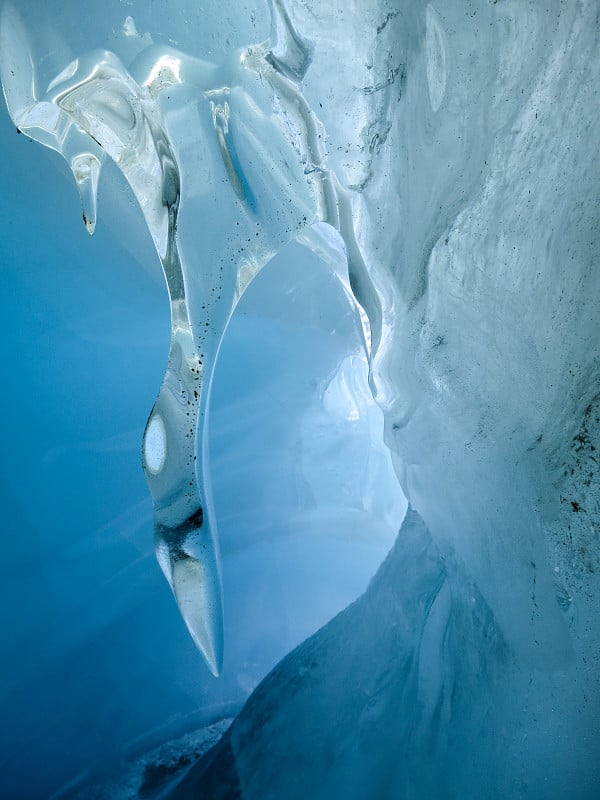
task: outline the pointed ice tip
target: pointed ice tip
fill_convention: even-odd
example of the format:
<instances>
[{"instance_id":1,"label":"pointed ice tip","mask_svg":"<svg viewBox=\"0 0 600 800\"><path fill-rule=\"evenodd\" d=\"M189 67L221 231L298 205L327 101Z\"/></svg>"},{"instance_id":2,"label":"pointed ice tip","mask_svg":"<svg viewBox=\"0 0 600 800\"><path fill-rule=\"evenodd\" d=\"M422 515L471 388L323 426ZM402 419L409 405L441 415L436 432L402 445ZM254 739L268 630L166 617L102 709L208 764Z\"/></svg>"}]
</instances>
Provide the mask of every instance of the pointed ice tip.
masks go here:
<instances>
[{"instance_id":1,"label":"pointed ice tip","mask_svg":"<svg viewBox=\"0 0 600 800\"><path fill-rule=\"evenodd\" d=\"M219 677L222 671L223 653L222 620L209 612L205 612L205 618L199 621L197 613L191 620L183 613L186 624L194 642L202 655L210 671L215 678ZM180 606L182 613L184 609Z\"/></svg>"},{"instance_id":2,"label":"pointed ice tip","mask_svg":"<svg viewBox=\"0 0 600 800\"><path fill-rule=\"evenodd\" d=\"M203 625L200 630L191 627L191 622L197 623L197 619L192 621L188 620L184 614L184 619L195 644L202 655L210 671L216 679L219 677L222 671L223 653L223 644L220 638L218 631L214 630L210 631Z\"/></svg>"},{"instance_id":3,"label":"pointed ice tip","mask_svg":"<svg viewBox=\"0 0 600 800\"><path fill-rule=\"evenodd\" d=\"M84 224L86 229L90 236L94 233L96 225L95 219L89 219L86 215L85 210L82 215Z\"/></svg>"},{"instance_id":4,"label":"pointed ice tip","mask_svg":"<svg viewBox=\"0 0 600 800\"><path fill-rule=\"evenodd\" d=\"M213 676L216 678L220 677L222 669L222 654L220 654L220 657L217 661L215 654L207 654L206 652L202 651L204 657L208 667Z\"/></svg>"},{"instance_id":5,"label":"pointed ice tip","mask_svg":"<svg viewBox=\"0 0 600 800\"><path fill-rule=\"evenodd\" d=\"M205 558L180 558L172 564L172 588L182 616L196 646L203 656L210 671L216 678L221 674L223 659L223 618L220 577L216 564L204 554Z\"/></svg>"}]
</instances>

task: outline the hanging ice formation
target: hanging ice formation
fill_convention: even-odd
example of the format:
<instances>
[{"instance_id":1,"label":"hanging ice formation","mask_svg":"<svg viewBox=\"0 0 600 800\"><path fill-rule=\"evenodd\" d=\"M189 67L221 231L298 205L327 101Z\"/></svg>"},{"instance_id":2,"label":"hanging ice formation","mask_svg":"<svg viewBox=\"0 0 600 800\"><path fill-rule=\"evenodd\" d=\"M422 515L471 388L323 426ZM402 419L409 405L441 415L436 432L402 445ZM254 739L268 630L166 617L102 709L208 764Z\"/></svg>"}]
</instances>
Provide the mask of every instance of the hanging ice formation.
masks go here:
<instances>
[{"instance_id":1,"label":"hanging ice formation","mask_svg":"<svg viewBox=\"0 0 600 800\"><path fill-rule=\"evenodd\" d=\"M222 595L218 543L206 459L206 414L213 372L223 334L238 300L250 280L288 240L302 235L333 262L351 298L350 283L340 266L341 249L333 231L340 233L348 255L348 270L356 295L364 283L364 265L354 237L349 201L325 163L321 126L297 88L310 63L310 47L291 27L287 13L275 1L271 41L233 53L224 65L215 66L172 49L150 45L127 67L110 51L94 51L71 62L41 94L38 90L27 35L15 11L6 6L2 21L3 84L10 114L19 131L62 154L72 170L81 197L84 223L91 235L95 230L97 184L104 157L112 158L127 179L141 207L163 267L171 303L171 342L166 373L146 428L143 445L143 465L153 500L156 554L192 636L215 676L221 671L223 652ZM203 252L187 251L178 233L182 213L203 227ZM231 189L226 208L213 209L212 187L227 179ZM198 159L198 172L187 177L191 186L181 188L180 160ZM364 290L363 304L370 307L370 319L377 319L376 300Z\"/></svg>"}]
</instances>

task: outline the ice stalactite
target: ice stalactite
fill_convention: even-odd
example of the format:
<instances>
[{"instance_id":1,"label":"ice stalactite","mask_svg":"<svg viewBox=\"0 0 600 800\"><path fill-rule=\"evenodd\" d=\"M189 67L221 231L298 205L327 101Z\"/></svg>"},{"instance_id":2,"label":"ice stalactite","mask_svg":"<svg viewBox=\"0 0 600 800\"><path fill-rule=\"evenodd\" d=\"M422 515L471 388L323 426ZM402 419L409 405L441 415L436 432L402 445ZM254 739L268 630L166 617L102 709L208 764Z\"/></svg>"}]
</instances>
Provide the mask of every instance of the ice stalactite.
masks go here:
<instances>
[{"instance_id":1,"label":"ice stalactite","mask_svg":"<svg viewBox=\"0 0 600 800\"><path fill-rule=\"evenodd\" d=\"M598 557L599 280L598 161L593 133L598 115L598 20L595 0L569 4L548 0L526 5L515 0L381 1L340 4L272 0L270 41L233 50L216 65L146 41L127 65L107 51L94 52L65 67L43 92L37 87L33 57L15 11L5 10L2 32L2 78L10 113L21 131L66 155L80 189L88 231L95 226L95 189L105 152L119 165L136 194L164 265L172 303L173 342L165 381L146 431L143 456L156 508L158 553L185 616L213 671L219 671L221 618L218 558L207 472L206 411L215 361L232 310L250 280L282 246L297 237L334 268L354 299L371 349L371 386L385 416L386 437L400 482L412 508L394 549L364 596L284 660L255 693L221 745L180 784L181 797L218 786L224 797L277 797L436 798L564 798L570 790L585 799L597 796L598 686Z\"/></svg>"},{"instance_id":2,"label":"ice stalactite","mask_svg":"<svg viewBox=\"0 0 600 800\"><path fill-rule=\"evenodd\" d=\"M366 268L355 238L349 197L327 166L321 125L297 87L311 61L311 48L294 29L285 8L273 0L271 41L237 51L219 66L149 43L127 68L112 51L93 51L69 63L42 93L36 85L35 57L18 14L8 5L2 15L2 80L9 111L19 131L62 154L71 168L81 196L84 222L90 235L96 227L96 196L102 161L108 155L123 172L143 212L163 268L171 304L171 340L166 373L144 435L142 461L153 500L156 553L190 633L215 676L221 671L223 655L223 610L218 540L211 493L207 446L207 412L214 369L223 335L235 306L248 283L281 247L293 238L301 239L328 261L343 284L368 347L381 329L377 297L366 279ZM231 186L225 209L213 207L210 188L223 179ZM190 238L192 215L202 227L203 247L199 253ZM193 173L188 166L195 159L203 166Z\"/></svg>"}]
</instances>

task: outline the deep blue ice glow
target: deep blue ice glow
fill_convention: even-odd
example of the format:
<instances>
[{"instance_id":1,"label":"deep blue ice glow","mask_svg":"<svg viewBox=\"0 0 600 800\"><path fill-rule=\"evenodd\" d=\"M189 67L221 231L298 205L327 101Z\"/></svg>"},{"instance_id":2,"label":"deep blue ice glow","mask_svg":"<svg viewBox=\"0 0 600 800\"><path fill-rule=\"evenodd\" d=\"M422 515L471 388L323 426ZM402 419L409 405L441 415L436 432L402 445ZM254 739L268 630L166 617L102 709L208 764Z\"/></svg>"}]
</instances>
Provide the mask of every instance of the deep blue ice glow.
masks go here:
<instances>
[{"instance_id":1,"label":"deep blue ice glow","mask_svg":"<svg viewBox=\"0 0 600 800\"><path fill-rule=\"evenodd\" d=\"M3 404L0 409L2 678L0 794L10 797L89 797L92 787L116 780L103 796L126 800L159 790L164 797L222 800L597 800L600 784L600 545L600 244L597 136L600 73L597 1L428 0L239 0L222 2L111 0L82 10L75 0L52 4L1 2L0 67L9 112L0 119ZM154 560L154 546L176 597L185 625ZM72 169L30 140L27 135L62 152ZM234 715L235 719L212 752L200 757ZM190 756L188 774L166 769ZM230 310L241 299L218 353ZM213 365L214 383L208 418L205 413ZM97 208L94 183L102 163Z\"/></svg>"},{"instance_id":2,"label":"deep blue ice glow","mask_svg":"<svg viewBox=\"0 0 600 800\"><path fill-rule=\"evenodd\" d=\"M128 250L116 209L90 240L80 220L77 195L58 161L15 132L6 114L1 118L5 184L16 188L1 195L2 259L4 284L2 358L20 391L4 393L2 408L2 498L4 511L1 603L4 636L2 642L3 792L14 799L47 796L71 779L87 774L99 779L123 757L234 711L278 659L362 591L392 542L403 508L389 461L381 445L381 418L368 395L364 358L349 303L323 263L297 245L268 267L271 285L258 281L247 293L225 341L214 388L211 440L215 501L222 539L227 647L223 676L218 682L209 675L186 632L153 556L151 505L140 464L143 427L165 364L169 325L168 302L158 262L132 198L126 194L127 232L139 246ZM351 377L359 405L343 389L348 376L337 369L349 355L362 365ZM376 496L355 491L365 477L381 485ZM294 277L301 268L305 278L299 286ZM325 393L329 410L318 399Z\"/></svg>"}]
</instances>

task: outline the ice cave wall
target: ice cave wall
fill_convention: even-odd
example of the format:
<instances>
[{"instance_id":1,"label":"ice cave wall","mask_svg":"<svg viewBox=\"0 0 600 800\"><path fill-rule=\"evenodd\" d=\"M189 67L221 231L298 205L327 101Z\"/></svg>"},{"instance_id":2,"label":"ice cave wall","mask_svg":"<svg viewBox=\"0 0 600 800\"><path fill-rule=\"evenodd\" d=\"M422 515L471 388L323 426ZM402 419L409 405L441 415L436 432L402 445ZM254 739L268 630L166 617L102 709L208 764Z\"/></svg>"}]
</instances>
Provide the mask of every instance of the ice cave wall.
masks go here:
<instances>
[{"instance_id":1,"label":"ice cave wall","mask_svg":"<svg viewBox=\"0 0 600 800\"><path fill-rule=\"evenodd\" d=\"M598 174L593 126L597 111L596 91L598 29L595 3L581 5L454 2L440 8L430 3L364 4L360 16L349 9L331 28L332 11L294 3L293 19L315 45L315 73L307 73L304 92L316 104L317 94L344 99L342 115L332 102L321 111L330 140L331 161L348 186L360 189L358 235L381 299L385 333L374 355L372 384L386 415L386 433L406 495L440 537L450 542L477 575L509 637L533 658L539 646L550 658L565 656L568 645L547 574L536 582L538 606L530 632L516 622L531 593L531 562L544 562L547 538L553 547L559 528L579 530L593 570L597 542L572 507L585 507L584 495L598 491L592 450L582 458L577 434L595 422L598 388ZM573 498L561 483L568 477L582 495ZM507 596L502 566L510 564L511 594ZM348 65L351 76L332 69L336 59ZM552 636L535 632L552 618ZM357 49L343 56L350 36ZM590 573L580 562L575 572ZM586 503L597 514L597 500ZM355 124L365 116L371 125Z\"/></svg>"},{"instance_id":2,"label":"ice cave wall","mask_svg":"<svg viewBox=\"0 0 600 800\"><path fill-rule=\"evenodd\" d=\"M598 469L598 175L596 138L599 26L595 2L530 4L501 2L286 4L293 27L311 47L311 63L301 81L302 96L320 120L327 137L327 164L351 200L353 229L369 275L353 288L370 313L374 348L370 382L386 418L386 436L403 489L413 508L392 553L365 596L283 662L253 697L216 753L192 772L180 791L194 796L208 785L230 797L327 797L344 786L352 798L468 796L537 797L594 797L598 786ZM232 49L268 35L267 8L218 8L221 26L202 24L193 5L180 7L186 23L170 43L185 52L221 60ZM158 35L178 24L157 6L135 5L137 29ZM103 20L98 26L98 45L116 47L117 28ZM76 52L90 48L76 25L71 32ZM44 65L50 81L62 65ZM289 769L278 767L287 753Z\"/></svg>"},{"instance_id":3,"label":"ice cave wall","mask_svg":"<svg viewBox=\"0 0 600 800\"><path fill-rule=\"evenodd\" d=\"M598 566L599 228L597 139L596 134L599 25L597 3L453 3L362 5L360 14L294 3L292 17L315 46L316 71L306 73L305 97L344 97L343 112L323 103L332 159L361 194L358 236L382 305L383 330L372 368L372 381L386 418L386 434L404 491L419 516L407 518L393 552L364 597L287 658L257 691L219 747L192 772L176 796L190 797L205 789L223 797L375 797L596 797L599 785ZM369 108L370 127L357 124L361 106ZM413 570L420 571L423 586L412 586ZM347 46L351 30L358 30L353 51Z\"/></svg>"}]
</instances>

